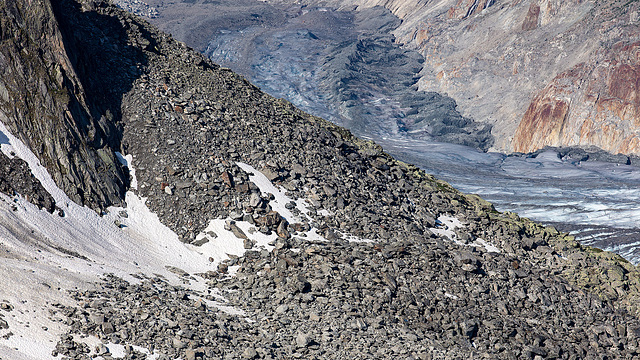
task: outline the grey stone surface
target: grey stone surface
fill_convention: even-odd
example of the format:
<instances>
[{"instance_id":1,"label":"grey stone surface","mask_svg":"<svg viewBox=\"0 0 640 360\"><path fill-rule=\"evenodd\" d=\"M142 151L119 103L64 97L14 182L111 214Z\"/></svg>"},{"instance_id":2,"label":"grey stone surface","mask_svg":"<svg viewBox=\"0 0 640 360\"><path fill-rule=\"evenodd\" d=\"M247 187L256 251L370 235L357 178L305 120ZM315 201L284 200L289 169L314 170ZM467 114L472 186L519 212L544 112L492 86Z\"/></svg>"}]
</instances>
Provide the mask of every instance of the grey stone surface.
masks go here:
<instances>
[{"instance_id":1,"label":"grey stone surface","mask_svg":"<svg viewBox=\"0 0 640 360\"><path fill-rule=\"evenodd\" d=\"M286 101L273 99L237 75L214 64L201 55L106 2L83 2L88 14L65 14L69 17L90 16L86 31L104 22L126 32L126 44L146 58L142 72L121 99L121 147L134 157L139 193L160 219L186 242L193 242L210 220L249 215L260 232L278 234L273 251L249 249L242 257L231 257L206 274L190 274L167 263L166 268L187 283L198 277L208 285L201 293L156 277L135 274L141 281L132 284L109 274L91 290L66 289L79 306L50 305L68 328L68 334L60 338L53 353L71 359L89 359L96 350L75 341L73 335L96 335L103 343L126 344L126 359L145 358L129 345L143 346L166 359L308 358L329 359L360 358L561 358L633 358L640 355L637 338L640 331L638 269L609 253L579 246L571 237L509 213L501 214L477 196L465 195L411 165L396 161L375 144L353 136L349 131L298 110ZM289 224L272 207L273 195L255 196L261 192L235 163L240 161L272 172L275 185L284 187L292 199L310 199L310 222ZM436 234L443 215L457 217L464 228L457 230L460 243ZM301 238L299 232L314 227L325 240L311 241ZM501 250L495 253L473 241L483 238ZM215 302L243 311L231 314L218 310ZM79 11L80 4L67 0L68 11ZM349 242L344 235L367 241ZM229 219L227 228L238 227ZM230 268L238 275L229 277Z\"/></svg>"}]
</instances>

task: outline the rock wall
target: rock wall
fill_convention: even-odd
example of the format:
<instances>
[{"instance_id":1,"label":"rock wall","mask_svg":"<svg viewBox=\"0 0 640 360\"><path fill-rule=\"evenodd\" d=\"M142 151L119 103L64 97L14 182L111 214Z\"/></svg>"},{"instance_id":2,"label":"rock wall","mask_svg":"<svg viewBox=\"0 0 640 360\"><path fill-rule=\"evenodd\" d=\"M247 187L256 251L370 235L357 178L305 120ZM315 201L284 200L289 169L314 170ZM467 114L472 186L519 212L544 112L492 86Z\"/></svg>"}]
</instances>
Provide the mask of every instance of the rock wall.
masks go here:
<instances>
[{"instance_id":1,"label":"rock wall","mask_svg":"<svg viewBox=\"0 0 640 360\"><path fill-rule=\"evenodd\" d=\"M91 27L96 14L89 8L77 12L78 4L58 0L54 6L47 0L28 1L0 1L0 120L36 154L52 175L57 184L75 201L97 209L113 204L119 204L123 198L128 179L114 155L114 150L118 150L118 130L115 123L119 114L118 89L113 83L122 77L109 66L109 58L115 50L109 51L109 41L120 35L105 28L91 37L80 40L82 35L97 30ZM75 19L69 18L70 14L81 14ZM82 46L83 51L69 51ZM90 102L86 94L95 95ZM77 54L70 58L69 53Z\"/></svg>"},{"instance_id":2,"label":"rock wall","mask_svg":"<svg viewBox=\"0 0 640 360\"><path fill-rule=\"evenodd\" d=\"M621 41L612 46L611 51L599 53L590 60L556 76L548 86L534 97L520 123L513 142L515 151L527 152L547 146L561 146L572 145L583 146L594 145L612 153L636 154L640 153L640 121L639 117L640 111L640 66L637 62L640 55L640 43L636 42L631 44Z\"/></svg>"}]
</instances>

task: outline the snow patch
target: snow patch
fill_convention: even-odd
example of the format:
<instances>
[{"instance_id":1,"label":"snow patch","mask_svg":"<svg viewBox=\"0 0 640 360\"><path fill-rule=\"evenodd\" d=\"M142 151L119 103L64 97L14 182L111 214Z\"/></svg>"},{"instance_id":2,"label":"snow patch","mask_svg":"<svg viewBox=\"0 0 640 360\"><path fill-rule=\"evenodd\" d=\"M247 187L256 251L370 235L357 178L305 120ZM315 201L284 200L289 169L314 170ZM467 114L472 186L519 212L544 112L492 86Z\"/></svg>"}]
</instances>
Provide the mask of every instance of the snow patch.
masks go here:
<instances>
[{"instance_id":1,"label":"snow patch","mask_svg":"<svg viewBox=\"0 0 640 360\"><path fill-rule=\"evenodd\" d=\"M133 160L133 156L132 155L128 155L124 156L119 152L115 152L115 154L120 163L128 168L131 177L130 188L137 190L138 189L138 185L136 175L136 171L134 167L132 165Z\"/></svg>"},{"instance_id":2,"label":"snow patch","mask_svg":"<svg viewBox=\"0 0 640 360\"><path fill-rule=\"evenodd\" d=\"M453 241L457 241L457 236L455 230L459 228L463 228L461 221L457 218L452 216L446 215L442 215L437 218L436 223L436 228L429 228L433 233L441 237L445 237Z\"/></svg>"},{"instance_id":3,"label":"snow patch","mask_svg":"<svg viewBox=\"0 0 640 360\"><path fill-rule=\"evenodd\" d=\"M273 194L274 200L269 201L273 210L278 212L283 217L291 224L298 222L300 222L300 218L294 215L290 210L285 207L286 204L293 201L286 195L284 190L278 188L272 184L264 174L247 164L238 162L237 165L242 169L249 174L250 180L259 188L262 193L268 193ZM295 202L298 208L304 215L309 211L304 204Z\"/></svg>"},{"instance_id":4,"label":"snow patch","mask_svg":"<svg viewBox=\"0 0 640 360\"><path fill-rule=\"evenodd\" d=\"M195 251L199 252L212 258L213 262L217 264L230 257L228 255L242 256L246 251L244 244L244 240L235 236L233 232L226 229L226 220L218 219L210 220L209 226L196 236L196 241L206 238L210 241L199 247L195 247ZM255 242L254 249L264 248L270 251L274 247L268 244L277 239L277 234L266 235L257 231L253 225L247 222L239 221L234 224L242 230L247 237Z\"/></svg>"},{"instance_id":5,"label":"snow patch","mask_svg":"<svg viewBox=\"0 0 640 360\"><path fill-rule=\"evenodd\" d=\"M458 239L458 236L455 229L464 228L464 226L458 218L447 215L442 215L437 218L435 228L431 228L428 230L441 237L446 238L461 246L471 246L484 247L487 252L493 252L500 253L501 251L499 248L483 239L479 238L476 239L472 242L466 244Z\"/></svg>"},{"instance_id":6,"label":"snow patch","mask_svg":"<svg viewBox=\"0 0 640 360\"><path fill-rule=\"evenodd\" d=\"M305 200L301 199L293 200L286 195L286 190L279 188L272 184L264 174L251 166L245 163L238 162L237 165L247 173L249 174L249 178L260 190L264 194L273 194L274 200L269 201L273 210L276 211L291 224L303 221L313 222L313 220L309 215L310 211ZM303 238L307 240L316 241L326 241L326 239L319 234L317 228L312 228L304 234ZM371 240L363 239L350 235L342 236L346 240L352 242L372 242ZM286 208L285 204L293 203L299 211L305 218L294 215L292 211ZM317 214L321 216L332 216L331 212L324 209L318 209Z\"/></svg>"},{"instance_id":7,"label":"snow patch","mask_svg":"<svg viewBox=\"0 0 640 360\"><path fill-rule=\"evenodd\" d=\"M21 197L10 197L0 193L0 257L4 266L0 266L0 286L3 290L2 300L8 301L15 309L4 315L10 329L0 331L0 359L52 359L51 354L60 336L68 330L61 316L49 313L52 304L59 303L68 306L78 306L65 290L72 289L90 289L107 272L132 282L140 281L131 274L162 275L170 282L183 286L178 276L164 267L168 265L177 267L189 273L201 273L215 269L215 262L208 261L211 255L202 249L181 243L177 235L161 223L157 215L151 212L143 199L130 191L126 193L127 208L111 207L106 215L101 216L91 209L76 204L59 188L34 154L0 122L0 149L3 153L14 154L27 162L33 174L53 197L57 205L64 210L64 217L41 210ZM118 154L118 158L129 167L132 177L132 186L136 186L135 170L132 165L133 158L129 155ZM230 313L242 314L239 310L220 302L216 307ZM205 286L199 280L191 285L202 290ZM13 335L3 339L10 331ZM220 230L220 235L228 235Z\"/></svg>"},{"instance_id":8,"label":"snow patch","mask_svg":"<svg viewBox=\"0 0 640 360\"><path fill-rule=\"evenodd\" d=\"M99 360L104 358L96 353L95 350L98 346L103 345L106 347L113 358L125 358L126 355L125 346L131 346L133 349L146 355L148 360L153 360L158 359L160 355L156 354L152 354L148 349L138 346L130 344L124 344L104 343L98 338L94 336L83 336L75 335L73 339L74 341L79 343L83 343L89 346L92 351L89 355L92 359Z\"/></svg>"},{"instance_id":9,"label":"snow patch","mask_svg":"<svg viewBox=\"0 0 640 360\"><path fill-rule=\"evenodd\" d=\"M499 248L488 242L480 238L479 238L475 240L474 243L484 247L488 253L489 252L500 253L501 251Z\"/></svg>"}]
</instances>

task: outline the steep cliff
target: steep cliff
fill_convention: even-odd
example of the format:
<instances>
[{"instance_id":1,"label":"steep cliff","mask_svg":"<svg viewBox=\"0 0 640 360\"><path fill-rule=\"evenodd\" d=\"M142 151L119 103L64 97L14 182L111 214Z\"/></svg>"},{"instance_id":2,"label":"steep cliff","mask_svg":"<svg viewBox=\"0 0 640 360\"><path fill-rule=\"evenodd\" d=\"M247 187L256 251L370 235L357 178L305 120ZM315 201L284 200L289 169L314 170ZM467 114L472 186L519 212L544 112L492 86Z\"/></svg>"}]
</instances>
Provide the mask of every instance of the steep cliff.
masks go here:
<instances>
[{"instance_id":1,"label":"steep cliff","mask_svg":"<svg viewBox=\"0 0 640 360\"><path fill-rule=\"evenodd\" d=\"M514 151L527 152L547 146L586 145L594 145L613 153L640 154L640 66L638 62L640 51L640 42L630 43L621 41L613 45L610 51L597 52L589 62L579 64L555 77L551 83L534 97L520 123L514 138Z\"/></svg>"},{"instance_id":2,"label":"steep cliff","mask_svg":"<svg viewBox=\"0 0 640 360\"><path fill-rule=\"evenodd\" d=\"M0 7L0 120L38 155L41 161L53 175L56 182L75 201L97 209L113 204L121 204L128 180L114 154L119 148L119 131L117 120L120 115L119 98L135 71L119 61L121 51L128 51L126 46L112 46L123 40L122 31L106 28L95 28L93 13L78 11L78 4L67 1L53 2L39 0L35 1L1 1Z\"/></svg>"}]
</instances>

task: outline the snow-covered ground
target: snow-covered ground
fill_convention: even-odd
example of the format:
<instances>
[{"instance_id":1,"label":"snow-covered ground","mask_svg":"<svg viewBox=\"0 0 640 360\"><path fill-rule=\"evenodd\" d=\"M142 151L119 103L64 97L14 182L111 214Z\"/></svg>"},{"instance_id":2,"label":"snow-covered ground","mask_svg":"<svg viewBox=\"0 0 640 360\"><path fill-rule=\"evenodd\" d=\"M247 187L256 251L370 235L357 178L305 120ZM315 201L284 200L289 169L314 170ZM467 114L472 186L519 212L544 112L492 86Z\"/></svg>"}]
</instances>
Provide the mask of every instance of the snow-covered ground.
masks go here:
<instances>
[{"instance_id":1,"label":"snow-covered ground","mask_svg":"<svg viewBox=\"0 0 640 360\"><path fill-rule=\"evenodd\" d=\"M10 329L0 332L0 337L12 333L8 338L0 338L0 359L49 359L60 334L65 332L65 327L48 313L47 307L52 303L73 304L65 289L90 288L104 273L112 273L131 281L137 281L131 274L142 273L150 275L159 274L176 283L178 278L167 266L177 267L189 273L201 273L216 269L217 265L230 254L240 255L244 250L242 241L226 230L216 228L217 239L201 248L181 243L177 235L161 223L156 215L146 207L145 200L131 191L126 194L127 208L110 208L108 214L100 216L92 210L73 203L55 184L50 176L34 155L0 123L0 144L2 152L26 160L35 175L64 211L64 217L41 210L21 198L12 198L0 194L0 277L2 292L0 299L14 306L14 311L3 313ZM228 307L222 302L212 304L226 311L239 311ZM131 167L132 156L120 156ZM195 283L194 289L205 285ZM116 220L122 224L122 228L115 224Z\"/></svg>"},{"instance_id":2,"label":"snow-covered ground","mask_svg":"<svg viewBox=\"0 0 640 360\"><path fill-rule=\"evenodd\" d=\"M92 210L75 204L55 184L46 170L24 144L10 134L4 125L0 122L0 148L6 154L19 157L27 161L33 173L64 211L64 217L41 210L21 198L12 198L0 194L0 276L2 290L1 299L14 307L13 311L3 313L10 329L0 331L0 336L11 335L0 339L0 359L48 359L65 327L47 311L48 306L54 303L73 304L65 289L90 288L103 274L112 273L130 281L137 281L131 274L143 273L149 275L158 274L178 284L178 277L166 267L177 267L189 273L200 273L216 269L217 264L229 254L237 253L239 239L227 232L220 231L215 247L199 248L181 243L177 235L161 223L156 215L150 212L144 200L131 191L126 194L127 208L111 208L108 214L100 216ZM130 164L132 157L120 157ZM119 221L124 227L115 226L115 220ZM193 287L204 287L201 283Z\"/></svg>"},{"instance_id":3,"label":"snow-covered ground","mask_svg":"<svg viewBox=\"0 0 640 360\"><path fill-rule=\"evenodd\" d=\"M99 215L91 209L74 204L58 187L34 154L16 138L12 136L0 121L0 150L11 157L16 156L27 161L33 173L64 211L64 216L49 213L18 197L13 198L0 193L0 265L0 302L7 302L15 308L9 312L0 310L10 327L0 331L0 359L49 359L57 341L66 330L65 326L48 311L51 304L75 305L66 291L70 289L90 289L104 274L112 273L129 281L139 281L132 274L162 275L172 283L186 285L169 267L176 267L191 274L215 270L220 262L232 255L241 256L246 251L244 242L230 231L226 220L214 219L196 239L207 237L209 241L199 247L181 243L177 235L161 223L157 215L151 212L145 204L145 199L136 194L135 159L130 155L117 154L120 161L128 166L132 175L131 190L126 195L126 208L111 207L106 214ZM269 204L291 224L302 221L311 222L310 211L305 201L301 199L294 201L286 195L284 190L276 187L261 173L249 165L240 163L239 166L250 174L250 178L264 194L272 194L274 198ZM260 233L249 222L237 221L236 225L254 242L254 249L273 249L270 243L278 237L274 234L268 235ZM244 315L242 310L226 305L224 297L218 296L219 301L207 301L208 305L229 313ZM194 291L205 291L206 281L196 279L187 285ZM301 235L306 239L324 241L315 228ZM81 339L95 349L98 339L89 337ZM123 345L106 344L115 356ZM293 202L298 210L296 215L284 205ZM345 234L345 238L352 241L361 241ZM232 274L237 268L231 267L228 272Z\"/></svg>"}]
</instances>

